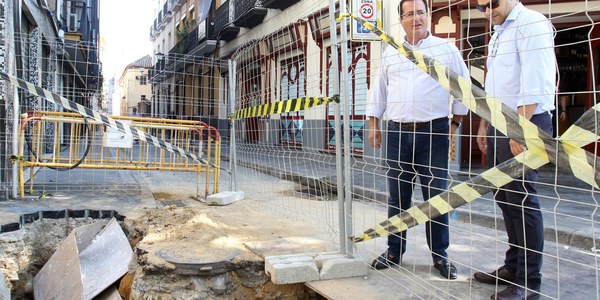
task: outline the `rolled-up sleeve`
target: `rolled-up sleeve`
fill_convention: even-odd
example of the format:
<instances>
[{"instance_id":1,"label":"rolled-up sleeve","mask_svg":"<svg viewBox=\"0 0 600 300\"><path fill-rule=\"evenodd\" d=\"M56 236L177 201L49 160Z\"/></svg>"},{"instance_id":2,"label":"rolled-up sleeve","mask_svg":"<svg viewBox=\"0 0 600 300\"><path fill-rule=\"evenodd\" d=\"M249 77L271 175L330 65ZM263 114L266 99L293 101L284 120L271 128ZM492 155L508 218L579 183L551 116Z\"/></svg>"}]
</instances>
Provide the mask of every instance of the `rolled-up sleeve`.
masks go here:
<instances>
[{"instance_id":1,"label":"rolled-up sleeve","mask_svg":"<svg viewBox=\"0 0 600 300\"><path fill-rule=\"evenodd\" d=\"M521 85L520 96L517 100L517 106L536 104L542 103L548 99L548 95L554 94L555 90L555 85L552 74L556 73L555 64L555 58L553 40L553 30L548 21L541 18L538 20L531 20L527 26L519 26L517 33L517 39L516 43L519 54L521 69Z\"/></svg>"},{"instance_id":2,"label":"rolled-up sleeve","mask_svg":"<svg viewBox=\"0 0 600 300\"><path fill-rule=\"evenodd\" d=\"M453 48L453 54L452 61L449 67L452 71L461 76L470 82L470 75L467 67L457 48ZM460 99L455 98L452 104L452 114L457 115L466 115L468 112L468 108L462 103Z\"/></svg>"},{"instance_id":3,"label":"rolled-up sleeve","mask_svg":"<svg viewBox=\"0 0 600 300\"><path fill-rule=\"evenodd\" d=\"M383 55L381 64L376 78L374 82L372 91L371 96L368 103L366 111L366 116L370 117L372 116L381 119L386 109L387 103L387 75L386 68L387 70L386 59Z\"/></svg>"}]
</instances>

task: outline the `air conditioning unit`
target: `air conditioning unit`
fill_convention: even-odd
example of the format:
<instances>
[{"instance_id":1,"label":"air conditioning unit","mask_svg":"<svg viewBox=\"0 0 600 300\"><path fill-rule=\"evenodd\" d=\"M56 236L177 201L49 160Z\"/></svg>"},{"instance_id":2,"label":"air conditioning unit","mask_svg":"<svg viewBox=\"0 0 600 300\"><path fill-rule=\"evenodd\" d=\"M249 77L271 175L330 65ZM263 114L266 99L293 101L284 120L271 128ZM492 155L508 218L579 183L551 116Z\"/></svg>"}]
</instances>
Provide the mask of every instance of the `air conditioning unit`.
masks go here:
<instances>
[{"instance_id":1,"label":"air conditioning unit","mask_svg":"<svg viewBox=\"0 0 600 300\"><path fill-rule=\"evenodd\" d=\"M67 23L68 31L70 32L74 32L78 31L78 19L77 14L71 13L70 12L68 19L67 18Z\"/></svg>"}]
</instances>

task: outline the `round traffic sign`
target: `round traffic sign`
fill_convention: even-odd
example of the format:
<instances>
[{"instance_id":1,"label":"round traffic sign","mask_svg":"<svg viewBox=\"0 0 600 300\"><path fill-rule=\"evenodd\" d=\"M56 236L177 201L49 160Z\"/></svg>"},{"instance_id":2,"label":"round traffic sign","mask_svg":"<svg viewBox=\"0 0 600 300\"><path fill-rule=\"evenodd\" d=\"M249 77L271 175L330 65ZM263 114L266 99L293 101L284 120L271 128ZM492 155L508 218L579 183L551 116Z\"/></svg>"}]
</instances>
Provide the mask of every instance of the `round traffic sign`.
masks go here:
<instances>
[{"instance_id":1,"label":"round traffic sign","mask_svg":"<svg viewBox=\"0 0 600 300\"><path fill-rule=\"evenodd\" d=\"M374 16L375 10L372 4L370 3L363 3L360 7L359 13L361 18L366 19L370 19Z\"/></svg>"}]
</instances>

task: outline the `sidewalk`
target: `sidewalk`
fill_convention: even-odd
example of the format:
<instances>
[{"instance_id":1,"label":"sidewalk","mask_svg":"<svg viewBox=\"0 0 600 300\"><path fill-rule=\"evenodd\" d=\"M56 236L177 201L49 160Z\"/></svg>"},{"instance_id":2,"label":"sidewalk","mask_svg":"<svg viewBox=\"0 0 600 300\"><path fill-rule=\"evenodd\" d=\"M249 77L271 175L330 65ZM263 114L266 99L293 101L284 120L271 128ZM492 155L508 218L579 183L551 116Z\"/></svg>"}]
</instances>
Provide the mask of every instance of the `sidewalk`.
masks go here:
<instances>
[{"instance_id":1,"label":"sidewalk","mask_svg":"<svg viewBox=\"0 0 600 300\"><path fill-rule=\"evenodd\" d=\"M600 241L600 192L594 191L586 184L573 176L563 173L555 174L554 166L545 166L540 170L539 181L537 187L544 219L546 240L588 250L595 247L594 242ZM247 154L238 154L238 165L259 170L266 174L304 184L316 189L325 189L336 192L337 182L336 160L333 155L317 152L299 151L284 149L285 157L270 156L268 151L260 151L261 146L256 146L258 151ZM366 200L387 203L387 182L385 174L386 170L383 166L378 167L373 163L366 163L363 159L351 158L353 200ZM493 194L489 193L450 213L451 218L458 221L505 231L501 211L492 199ZM450 187L473 178L485 170L478 168L469 170L462 169L458 172L451 172L448 183ZM413 198L414 203L419 203L424 200L417 182ZM273 146L269 146L269 150L273 151Z\"/></svg>"}]
</instances>

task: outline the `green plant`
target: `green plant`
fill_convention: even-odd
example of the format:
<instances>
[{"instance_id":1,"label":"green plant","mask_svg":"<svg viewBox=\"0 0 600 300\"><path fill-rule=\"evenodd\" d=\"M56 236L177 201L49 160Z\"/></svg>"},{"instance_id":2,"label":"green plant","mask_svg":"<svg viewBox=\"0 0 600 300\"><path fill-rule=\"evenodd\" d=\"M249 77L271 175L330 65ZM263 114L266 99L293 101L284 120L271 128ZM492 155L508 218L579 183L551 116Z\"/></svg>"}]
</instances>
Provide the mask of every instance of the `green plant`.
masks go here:
<instances>
[{"instance_id":1,"label":"green plant","mask_svg":"<svg viewBox=\"0 0 600 300\"><path fill-rule=\"evenodd\" d=\"M178 43L177 43L175 51L180 54L184 54L187 48L187 41L186 39L190 32L190 25L188 20L186 18L181 26L179 30L177 30L176 34Z\"/></svg>"}]
</instances>

